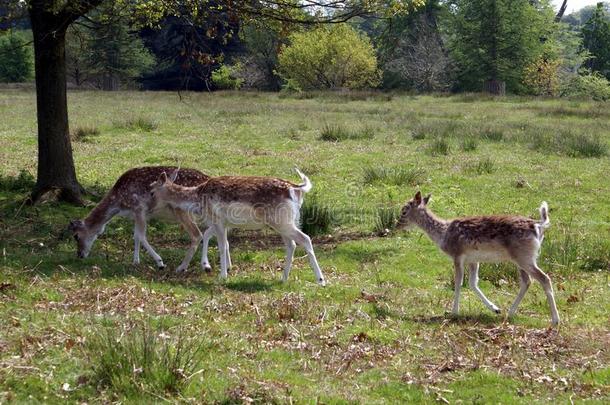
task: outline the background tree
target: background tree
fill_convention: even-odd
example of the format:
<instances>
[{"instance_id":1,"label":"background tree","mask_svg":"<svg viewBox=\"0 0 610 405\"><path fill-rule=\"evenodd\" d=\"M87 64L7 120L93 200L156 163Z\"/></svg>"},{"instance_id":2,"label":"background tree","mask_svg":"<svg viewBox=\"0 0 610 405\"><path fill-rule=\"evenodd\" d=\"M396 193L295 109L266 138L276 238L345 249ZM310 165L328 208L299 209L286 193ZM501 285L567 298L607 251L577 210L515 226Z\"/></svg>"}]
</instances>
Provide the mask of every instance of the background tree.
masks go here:
<instances>
[{"instance_id":1,"label":"background tree","mask_svg":"<svg viewBox=\"0 0 610 405\"><path fill-rule=\"evenodd\" d=\"M321 27L313 30L291 35L290 40L290 45L283 48L279 56L279 72L283 79L296 82L301 89L329 89L374 87L378 85L380 76L377 65L375 52L368 38L347 25L342 24L329 27Z\"/></svg>"},{"instance_id":2,"label":"background tree","mask_svg":"<svg viewBox=\"0 0 610 405\"><path fill-rule=\"evenodd\" d=\"M545 52L545 39L550 38L554 27L554 13L548 1L508 0L456 0L452 5L453 11L452 32L450 48L458 67L457 88L461 90L474 91L486 90L496 94L502 94L505 88L513 92L519 92L524 90L522 85L523 69Z\"/></svg>"},{"instance_id":3,"label":"background tree","mask_svg":"<svg viewBox=\"0 0 610 405\"><path fill-rule=\"evenodd\" d=\"M400 86L421 91L443 91L449 89L451 82L452 64L445 47L438 23L443 7L438 0L427 0L424 6L413 12L394 19L377 41L385 73L385 79L392 77L399 80Z\"/></svg>"},{"instance_id":4,"label":"background tree","mask_svg":"<svg viewBox=\"0 0 610 405\"><path fill-rule=\"evenodd\" d=\"M598 3L596 8L592 15L582 28L583 46L592 56L585 61L585 66L592 71L598 72L610 79L610 21L602 3Z\"/></svg>"},{"instance_id":5,"label":"background tree","mask_svg":"<svg viewBox=\"0 0 610 405\"><path fill-rule=\"evenodd\" d=\"M37 97L38 157L37 181L31 196L34 202L49 191L57 190L59 199L81 204L81 187L77 180L69 134L66 89L66 71L65 42L67 29L73 23L101 4L103 0L0 0L0 8L5 16L13 16L28 10L34 38L36 93ZM388 13L394 13L419 0L361 0L346 2L321 2L317 0L261 0L244 2L203 0L186 2L178 1L114 0L113 2L132 9L134 18L142 23L158 22L170 16L180 16L194 25L207 18L210 13L224 12L253 18L306 23L346 21L358 15L371 12L383 6ZM304 19L290 16L296 9L308 16ZM202 56L192 52L190 57Z\"/></svg>"},{"instance_id":6,"label":"background tree","mask_svg":"<svg viewBox=\"0 0 610 405\"><path fill-rule=\"evenodd\" d=\"M27 36L23 32L17 31L11 31L5 34L0 34L0 82L23 82L32 78L33 68L33 58L31 46L28 45L29 41Z\"/></svg>"}]
</instances>

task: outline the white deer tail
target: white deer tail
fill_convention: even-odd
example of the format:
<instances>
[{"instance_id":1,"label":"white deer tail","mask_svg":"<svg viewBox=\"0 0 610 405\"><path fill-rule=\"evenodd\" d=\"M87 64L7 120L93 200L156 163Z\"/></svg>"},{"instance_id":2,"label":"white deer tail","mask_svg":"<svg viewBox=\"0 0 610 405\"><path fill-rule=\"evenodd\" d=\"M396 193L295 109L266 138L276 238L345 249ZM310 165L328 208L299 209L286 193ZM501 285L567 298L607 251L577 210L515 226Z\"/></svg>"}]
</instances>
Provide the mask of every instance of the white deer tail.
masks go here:
<instances>
[{"instance_id":1,"label":"white deer tail","mask_svg":"<svg viewBox=\"0 0 610 405\"><path fill-rule=\"evenodd\" d=\"M539 209L541 217L540 226L543 228L547 228L550 226L550 222L549 215L548 216L549 209L548 205L546 201L543 201Z\"/></svg>"},{"instance_id":2,"label":"white deer tail","mask_svg":"<svg viewBox=\"0 0 610 405\"><path fill-rule=\"evenodd\" d=\"M304 174L297 168L295 166L295 169L299 176L300 176L303 183L298 186L302 191L306 193L310 191L311 191L312 187L313 187L311 182L308 177Z\"/></svg>"}]
</instances>

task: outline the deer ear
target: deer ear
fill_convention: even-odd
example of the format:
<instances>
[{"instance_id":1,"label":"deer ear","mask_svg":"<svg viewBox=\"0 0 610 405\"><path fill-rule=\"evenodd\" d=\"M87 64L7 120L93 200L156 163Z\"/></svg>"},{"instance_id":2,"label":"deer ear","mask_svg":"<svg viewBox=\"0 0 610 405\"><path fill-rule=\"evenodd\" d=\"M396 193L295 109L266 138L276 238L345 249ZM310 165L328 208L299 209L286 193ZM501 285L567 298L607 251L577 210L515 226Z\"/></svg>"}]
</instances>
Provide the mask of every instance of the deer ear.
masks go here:
<instances>
[{"instance_id":1,"label":"deer ear","mask_svg":"<svg viewBox=\"0 0 610 405\"><path fill-rule=\"evenodd\" d=\"M168 178L166 172L162 172L159 177L158 180L161 184L165 184L168 180Z\"/></svg>"},{"instance_id":2,"label":"deer ear","mask_svg":"<svg viewBox=\"0 0 610 405\"><path fill-rule=\"evenodd\" d=\"M415 201L417 205L421 204L422 200L421 193L419 190L415 195L414 197L414 201Z\"/></svg>"},{"instance_id":3,"label":"deer ear","mask_svg":"<svg viewBox=\"0 0 610 405\"><path fill-rule=\"evenodd\" d=\"M175 182L178 176L180 169L180 167L178 167L172 174L169 179L172 183Z\"/></svg>"},{"instance_id":4,"label":"deer ear","mask_svg":"<svg viewBox=\"0 0 610 405\"><path fill-rule=\"evenodd\" d=\"M424 196L423 203L425 205L427 205L431 197L431 193L429 194L425 197Z\"/></svg>"}]
</instances>

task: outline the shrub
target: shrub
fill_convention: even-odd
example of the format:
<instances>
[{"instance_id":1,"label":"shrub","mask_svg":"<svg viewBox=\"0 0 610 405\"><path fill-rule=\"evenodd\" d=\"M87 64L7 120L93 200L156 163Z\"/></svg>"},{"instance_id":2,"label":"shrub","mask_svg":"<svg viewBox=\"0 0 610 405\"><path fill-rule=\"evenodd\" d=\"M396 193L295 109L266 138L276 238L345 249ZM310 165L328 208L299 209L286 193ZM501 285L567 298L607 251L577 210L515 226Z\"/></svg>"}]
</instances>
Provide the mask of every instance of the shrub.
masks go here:
<instances>
[{"instance_id":1,"label":"shrub","mask_svg":"<svg viewBox=\"0 0 610 405\"><path fill-rule=\"evenodd\" d=\"M5 35L0 35L0 82L23 82L32 78L33 66L33 56L31 46L26 45L27 41L24 34L20 32L11 32Z\"/></svg>"},{"instance_id":2,"label":"shrub","mask_svg":"<svg viewBox=\"0 0 610 405\"><path fill-rule=\"evenodd\" d=\"M389 168L381 166L374 167L372 166L364 167L363 174L363 181L367 184L380 183L398 185L409 185L414 186L421 182L424 176L424 172L420 169L416 168L399 167Z\"/></svg>"},{"instance_id":3,"label":"shrub","mask_svg":"<svg viewBox=\"0 0 610 405\"><path fill-rule=\"evenodd\" d=\"M302 90L348 88L356 89L377 86L380 80L375 51L367 37L361 34L346 24L338 24L331 27L320 27L313 30L295 33L290 36L291 45L283 47L279 56L279 68L278 72L285 81L294 81Z\"/></svg>"},{"instance_id":4,"label":"shrub","mask_svg":"<svg viewBox=\"0 0 610 405\"><path fill-rule=\"evenodd\" d=\"M577 75L571 75L564 79L561 85L560 91L560 95L566 97L571 97L589 99L601 101L610 100L610 82L602 75L596 72L584 71L583 74Z\"/></svg>"},{"instance_id":5,"label":"shrub","mask_svg":"<svg viewBox=\"0 0 610 405\"><path fill-rule=\"evenodd\" d=\"M163 394L167 392L180 393L188 383L188 377L193 374L198 363L197 357L201 349L193 340L189 341L183 336L171 337L161 330L153 330L147 326L138 326L126 333L120 328L107 328L99 333L92 335L88 340L85 348L89 359L92 373L92 379L95 384L110 387L116 392L129 396L135 394Z\"/></svg>"},{"instance_id":6,"label":"shrub","mask_svg":"<svg viewBox=\"0 0 610 405\"><path fill-rule=\"evenodd\" d=\"M213 71L211 76L212 82L216 88L226 90L237 90L243 85L244 79L236 77L237 72L240 68L239 65L231 66L226 65L222 65L217 69Z\"/></svg>"},{"instance_id":7,"label":"shrub","mask_svg":"<svg viewBox=\"0 0 610 405\"><path fill-rule=\"evenodd\" d=\"M558 71L560 64L560 60L549 60L541 57L525 67L523 80L525 85L529 88L530 92L536 95L547 96L555 96L559 90L559 82Z\"/></svg>"},{"instance_id":8,"label":"shrub","mask_svg":"<svg viewBox=\"0 0 610 405\"><path fill-rule=\"evenodd\" d=\"M331 207L321 202L315 194L306 198L305 199L300 211L300 227L303 232L309 235L315 235L328 233L332 226L337 222L337 218L336 214Z\"/></svg>"}]
</instances>

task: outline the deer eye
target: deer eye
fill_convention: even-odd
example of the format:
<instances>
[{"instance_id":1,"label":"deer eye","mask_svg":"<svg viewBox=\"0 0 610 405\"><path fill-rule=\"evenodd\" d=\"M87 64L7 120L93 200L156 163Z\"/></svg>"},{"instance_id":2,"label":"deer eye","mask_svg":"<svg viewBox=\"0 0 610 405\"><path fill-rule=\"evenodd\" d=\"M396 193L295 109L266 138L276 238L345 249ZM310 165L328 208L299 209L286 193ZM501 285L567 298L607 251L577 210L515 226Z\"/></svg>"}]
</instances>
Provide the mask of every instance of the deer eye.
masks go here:
<instances>
[{"instance_id":1,"label":"deer eye","mask_svg":"<svg viewBox=\"0 0 610 405\"><path fill-rule=\"evenodd\" d=\"M79 239L78 235L76 234L74 234L73 237L77 242Z\"/></svg>"}]
</instances>

